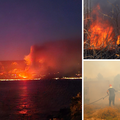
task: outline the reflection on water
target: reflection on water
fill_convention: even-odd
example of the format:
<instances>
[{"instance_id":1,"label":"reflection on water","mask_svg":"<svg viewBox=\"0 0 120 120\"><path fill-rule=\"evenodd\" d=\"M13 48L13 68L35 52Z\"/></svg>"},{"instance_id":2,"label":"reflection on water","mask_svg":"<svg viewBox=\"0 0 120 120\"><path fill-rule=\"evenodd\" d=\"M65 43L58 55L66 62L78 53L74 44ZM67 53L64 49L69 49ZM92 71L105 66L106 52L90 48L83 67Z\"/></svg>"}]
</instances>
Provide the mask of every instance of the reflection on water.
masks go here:
<instances>
[{"instance_id":1,"label":"reflection on water","mask_svg":"<svg viewBox=\"0 0 120 120\"><path fill-rule=\"evenodd\" d=\"M28 113L28 109L30 105L29 104L29 100L27 90L27 86L24 86L21 91L20 98L21 96L20 102L19 100L20 104L19 102L20 105L18 106L20 110L19 113L22 114L27 114Z\"/></svg>"},{"instance_id":2,"label":"reflection on water","mask_svg":"<svg viewBox=\"0 0 120 120\"><path fill-rule=\"evenodd\" d=\"M25 81L24 83L20 90L19 95L20 98L19 99L17 109L18 107L18 114L23 114L29 116L33 114L34 112L35 114L35 108L33 107L35 107L33 102L30 100L30 96L29 95L27 85Z\"/></svg>"},{"instance_id":3,"label":"reflection on water","mask_svg":"<svg viewBox=\"0 0 120 120\"><path fill-rule=\"evenodd\" d=\"M79 81L75 81L59 80L58 81L54 80L43 80L39 81L26 81L6 82L0 82L0 120L46 120L47 116L53 111L57 111L66 106L69 107L70 101L71 101L71 97L76 96L76 92L77 94L80 90L80 86Z\"/></svg>"}]
</instances>

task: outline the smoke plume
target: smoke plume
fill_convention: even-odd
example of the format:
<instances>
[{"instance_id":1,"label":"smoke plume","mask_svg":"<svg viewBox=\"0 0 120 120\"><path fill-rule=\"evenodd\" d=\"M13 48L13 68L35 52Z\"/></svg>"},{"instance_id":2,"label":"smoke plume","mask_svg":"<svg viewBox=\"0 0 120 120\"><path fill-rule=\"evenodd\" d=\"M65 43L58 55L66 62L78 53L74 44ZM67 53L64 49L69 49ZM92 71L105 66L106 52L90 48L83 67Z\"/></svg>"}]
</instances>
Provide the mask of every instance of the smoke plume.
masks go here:
<instances>
[{"instance_id":1,"label":"smoke plume","mask_svg":"<svg viewBox=\"0 0 120 120\"><path fill-rule=\"evenodd\" d=\"M69 74L76 71L81 71L82 62L82 55L81 48L82 50L81 40L79 39L76 40L64 40L48 42L41 45L35 45L31 46L30 52L29 55L25 56L24 60L25 59L28 66L27 70L30 72L37 74L41 74L56 73L54 72L65 74Z\"/></svg>"}]
</instances>

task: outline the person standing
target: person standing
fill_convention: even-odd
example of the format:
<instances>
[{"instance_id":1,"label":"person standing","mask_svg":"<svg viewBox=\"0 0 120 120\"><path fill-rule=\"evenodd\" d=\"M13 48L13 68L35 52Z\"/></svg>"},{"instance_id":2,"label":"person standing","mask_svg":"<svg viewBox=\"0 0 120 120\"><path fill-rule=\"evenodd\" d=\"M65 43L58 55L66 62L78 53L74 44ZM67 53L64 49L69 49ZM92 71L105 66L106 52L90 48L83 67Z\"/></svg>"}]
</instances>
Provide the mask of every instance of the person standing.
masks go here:
<instances>
[{"instance_id":1,"label":"person standing","mask_svg":"<svg viewBox=\"0 0 120 120\"><path fill-rule=\"evenodd\" d=\"M114 106L115 104L114 105L115 97L115 92L117 92L112 86L110 83L109 88L107 91L108 96L109 94L109 106L111 106L111 102L112 102Z\"/></svg>"}]
</instances>

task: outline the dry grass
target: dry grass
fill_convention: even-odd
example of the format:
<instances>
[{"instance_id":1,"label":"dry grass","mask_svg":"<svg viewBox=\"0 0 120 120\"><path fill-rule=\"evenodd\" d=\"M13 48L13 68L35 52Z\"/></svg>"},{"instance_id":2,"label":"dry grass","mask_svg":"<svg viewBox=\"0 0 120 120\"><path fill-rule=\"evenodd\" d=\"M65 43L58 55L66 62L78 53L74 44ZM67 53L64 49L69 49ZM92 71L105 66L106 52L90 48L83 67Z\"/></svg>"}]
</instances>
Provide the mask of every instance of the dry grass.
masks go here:
<instances>
[{"instance_id":1,"label":"dry grass","mask_svg":"<svg viewBox=\"0 0 120 120\"><path fill-rule=\"evenodd\" d=\"M120 120L120 106L111 107L98 105L85 105L84 110L84 120Z\"/></svg>"},{"instance_id":2,"label":"dry grass","mask_svg":"<svg viewBox=\"0 0 120 120\"><path fill-rule=\"evenodd\" d=\"M111 120L109 119L113 120L111 119L117 119L117 116L118 112L116 108L108 107L104 108L99 110L97 115L95 116L102 119Z\"/></svg>"}]
</instances>

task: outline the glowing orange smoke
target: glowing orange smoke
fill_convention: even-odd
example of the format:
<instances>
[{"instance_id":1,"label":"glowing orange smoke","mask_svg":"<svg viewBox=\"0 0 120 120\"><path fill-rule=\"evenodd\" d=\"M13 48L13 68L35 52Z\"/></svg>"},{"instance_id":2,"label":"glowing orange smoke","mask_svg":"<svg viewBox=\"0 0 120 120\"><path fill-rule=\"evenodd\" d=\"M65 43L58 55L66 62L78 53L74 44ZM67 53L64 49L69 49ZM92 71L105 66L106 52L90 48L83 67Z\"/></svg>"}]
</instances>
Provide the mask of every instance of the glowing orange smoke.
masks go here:
<instances>
[{"instance_id":1,"label":"glowing orange smoke","mask_svg":"<svg viewBox=\"0 0 120 120\"><path fill-rule=\"evenodd\" d=\"M103 20L100 16L99 12L98 11L100 10L100 6L98 4L97 7L97 11L96 9L92 11L92 15L96 16L95 17L95 20L92 20L91 18L91 24L89 29L88 30L90 34L90 39L88 35L87 39L90 40L90 48L92 49L93 46L95 49L99 49L104 48L107 46L110 41L113 42L113 32L113 28L107 20ZM113 43L111 43L113 44L115 43Z\"/></svg>"},{"instance_id":2,"label":"glowing orange smoke","mask_svg":"<svg viewBox=\"0 0 120 120\"><path fill-rule=\"evenodd\" d=\"M24 61L25 60L27 65L30 65L31 64L31 60L30 55L28 55L24 57Z\"/></svg>"},{"instance_id":3,"label":"glowing orange smoke","mask_svg":"<svg viewBox=\"0 0 120 120\"><path fill-rule=\"evenodd\" d=\"M98 3L97 8L99 11L100 9L100 7Z\"/></svg>"}]
</instances>

